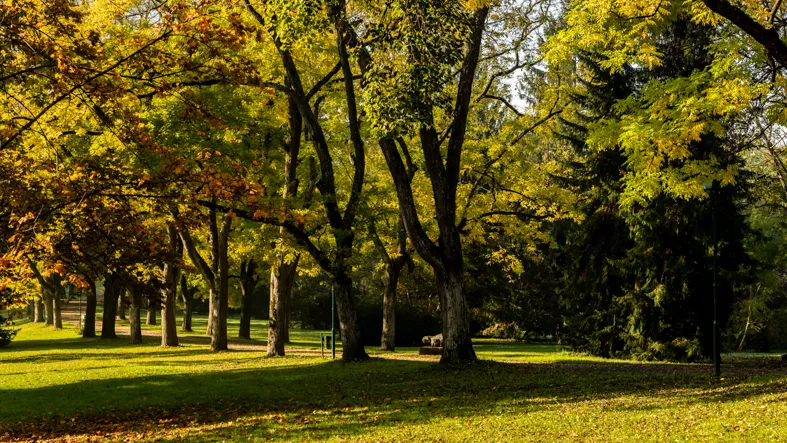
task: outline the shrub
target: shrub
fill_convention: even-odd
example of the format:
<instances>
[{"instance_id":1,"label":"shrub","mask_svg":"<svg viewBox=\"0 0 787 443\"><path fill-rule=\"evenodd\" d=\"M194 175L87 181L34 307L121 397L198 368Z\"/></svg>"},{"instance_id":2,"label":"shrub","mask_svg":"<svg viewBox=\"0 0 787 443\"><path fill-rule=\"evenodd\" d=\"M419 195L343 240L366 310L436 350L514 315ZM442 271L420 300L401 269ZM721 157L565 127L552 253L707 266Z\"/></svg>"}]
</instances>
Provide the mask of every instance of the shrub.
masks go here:
<instances>
[{"instance_id":1,"label":"shrub","mask_svg":"<svg viewBox=\"0 0 787 443\"><path fill-rule=\"evenodd\" d=\"M13 339L16 335L18 331L13 328L14 323L2 316L0 316L0 347L4 347L8 345Z\"/></svg>"},{"instance_id":2,"label":"shrub","mask_svg":"<svg viewBox=\"0 0 787 443\"><path fill-rule=\"evenodd\" d=\"M520 340L526 340L527 336L526 332L521 329L516 323L513 322L509 323L495 323L480 332L480 336L491 338L500 338Z\"/></svg>"}]
</instances>

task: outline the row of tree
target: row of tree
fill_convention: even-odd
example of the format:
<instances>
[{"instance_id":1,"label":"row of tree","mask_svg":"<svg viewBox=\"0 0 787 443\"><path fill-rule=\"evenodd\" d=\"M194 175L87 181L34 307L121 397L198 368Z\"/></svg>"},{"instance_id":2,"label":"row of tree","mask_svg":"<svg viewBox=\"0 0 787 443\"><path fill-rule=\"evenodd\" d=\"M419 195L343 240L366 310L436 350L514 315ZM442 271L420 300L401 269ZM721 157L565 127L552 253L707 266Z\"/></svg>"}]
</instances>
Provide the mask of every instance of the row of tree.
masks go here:
<instances>
[{"instance_id":1,"label":"row of tree","mask_svg":"<svg viewBox=\"0 0 787 443\"><path fill-rule=\"evenodd\" d=\"M482 326L510 322L599 354L686 358L707 353L712 311L708 310L711 206L702 183L716 181L722 186L715 199L721 219L721 301L723 321L761 294L750 289L767 283L768 307L782 307L783 285L778 260L762 260L784 231L779 221L787 196L781 150L783 79L780 2L765 21L753 6L714 0L677 5L643 0L592 0L563 5L546 0L349 2L337 0L159 2L151 0L73 2L20 0L2 5L2 122L0 128L1 285L21 302L40 287L44 305L57 327L61 292L70 285L87 291L88 317L95 318L97 286L104 285L104 328L113 336L117 294L128 291L133 340L141 339L140 316L144 295L160 294L163 345L177 345L175 311L179 284L184 295L199 285L208 296L211 349L227 350L227 317L233 291L241 291L242 335L248 335L251 301L262 269L270 269L268 354L284 356L296 280L324 275L335 288L345 360L367 359L358 299L372 284L382 293L382 348L395 348L397 292L406 268L412 281L430 277L445 341L444 362L475 360L471 337Z\"/></svg>"}]
</instances>

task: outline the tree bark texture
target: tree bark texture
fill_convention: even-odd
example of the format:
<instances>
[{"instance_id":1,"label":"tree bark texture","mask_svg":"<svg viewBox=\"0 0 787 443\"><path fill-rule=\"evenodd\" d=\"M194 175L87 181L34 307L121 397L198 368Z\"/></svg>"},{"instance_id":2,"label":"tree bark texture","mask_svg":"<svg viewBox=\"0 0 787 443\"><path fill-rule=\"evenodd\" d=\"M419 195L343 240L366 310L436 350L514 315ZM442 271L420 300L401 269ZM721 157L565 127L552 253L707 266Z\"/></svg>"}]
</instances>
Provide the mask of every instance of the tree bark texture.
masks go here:
<instances>
[{"instance_id":1,"label":"tree bark texture","mask_svg":"<svg viewBox=\"0 0 787 443\"><path fill-rule=\"evenodd\" d=\"M130 327L130 344L138 344L142 343L141 317L141 313L143 301L142 288L136 284L132 284L130 288L130 295L131 293L129 315Z\"/></svg>"},{"instance_id":2,"label":"tree bark texture","mask_svg":"<svg viewBox=\"0 0 787 443\"><path fill-rule=\"evenodd\" d=\"M96 315L97 299L96 286L94 280L89 280L89 289L86 296L85 319L82 328L82 337L87 338L96 337L96 326L95 328Z\"/></svg>"},{"instance_id":3,"label":"tree bark texture","mask_svg":"<svg viewBox=\"0 0 787 443\"><path fill-rule=\"evenodd\" d=\"M437 285L441 298L441 306L443 325L444 350L441 362L473 361L477 359L472 345L469 312L465 298L463 271L454 269L452 273L437 276Z\"/></svg>"},{"instance_id":4,"label":"tree bark texture","mask_svg":"<svg viewBox=\"0 0 787 443\"><path fill-rule=\"evenodd\" d=\"M63 288L60 279L56 277L52 279L52 284L54 288L53 295L54 329L62 329L63 327L62 323L61 300L62 302Z\"/></svg>"},{"instance_id":5,"label":"tree bark texture","mask_svg":"<svg viewBox=\"0 0 787 443\"><path fill-rule=\"evenodd\" d=\"M44 299L45 313L46 313L45 324L48 326L54 326L54 299L52 295L52 291L46 288L42 287L42 295Z\"/></svg>"},{"instance_id":6,"label":"tree bark texture","mask_svg":"<svg viewBox=\"0 0 787 443\"><path fill-rule=\"evenodd\" d=\"M33 323L45 323L44 312L44 304L42 300L42 296L37 296L34 301L34 308Z\"/></svg>"},{"instance_id":7,"label":"tree bark texture","mask_svg":"<svg viewBox=\"0 0 787 443\"><path fill-rule=\"evenodd\" d=\"M391 265L386 270L386 276L385 291L383 301L383 321L381 339L381 350L390 351L395 351L395 321L397 288L400 270Z\"/></svg>"},{"instance_id":8,"label":"tree bark texture","mask_svg":"<svg viewBox=\"0 0 787 443\"><path fill-rule=\"evenodd\" d=\"M285 355L285 346L286 340L283 335L286 329L286 301L291 293L297 273L298 259L291 263L286 263L283 257L279 257L278 261L271 271L269 292L270 296L268 331L267 354L268 357Z\"/></svg>"},{"instance_id":9,"label":"tree bark texture","mask_svg":"<svg viewBox=\"0 0 787 443\"><path fill-rule=\"evenodd\" d=\"M211 348L213 351L228 350L227 318L228 314L229 271L228 252L228 246L229 234L231 226L232 218L225 215L221 230L219 234L218 269L219 273L218 278L218 297L213 300L212 323Z\"/></svg>"},{"instance_id":10,"label":"tree bark texture","mask_svg":"<svg viewBox=\"0 0 787 443\"><path fill-rule=\"evenodd\" d=\"M182 256L182 247L179 241L178 234L174 224L170 223L168 227L169 242L168 261L164 266L163 276L162 303L162 337L161 346L167 347L179 345L177 333L176 310L176 303L179 272L179 267L177 263Z\"/></svg>"},{"instance_id":11,"label":"tree bark texture","mask_svg":"<svg viewBox=\"0 0 787 443\"><path fill-rule=\"evenodd\" d=\"M368 355L365 351L364 347L354 299L352 292L352 280L348 277L341 277L336 280L337 287L335 292L336 306L340 324L342 343L342 359L345 361L351 361L368 359Z\"/></svg>"}]
</instances>

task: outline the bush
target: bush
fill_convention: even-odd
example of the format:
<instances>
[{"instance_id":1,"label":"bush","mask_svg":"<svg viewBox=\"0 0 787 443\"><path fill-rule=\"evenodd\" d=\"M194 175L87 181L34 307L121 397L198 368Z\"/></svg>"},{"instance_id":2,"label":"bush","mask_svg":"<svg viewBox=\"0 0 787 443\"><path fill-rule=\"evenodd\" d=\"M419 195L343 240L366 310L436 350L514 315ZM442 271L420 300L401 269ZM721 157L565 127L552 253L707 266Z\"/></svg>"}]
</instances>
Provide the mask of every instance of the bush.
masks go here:
<instances>
[{"instance_id":1,"label":"bush","mask_svg":"<svg viewBox=\"0 0 787 443\"><path fill-rule=\"evenodd\" d=\"M767 344L770 349L777 350L783 350L787 349L787 309L779 309L774 311L765 329L767 340Z\"/></svg>"},{"instance_id":2,"label":"bush","mask_svg":"<svg viewBox=\"0 0 787 443\"><path fill-rule=\"evenodd\" d=\"M18 331L11 327L15 324L1 315L0 317L0 347L4 347L8 345L13 339L16 335Z\"/></svg>"},{"instance_id":3,"label":"bush","mask_svg":"<svg viewBox=\"0 0 787 443\"><path fill-rule=\"evenodd\" d=\"M680 337L668 343L654 341L650 343L646 350L637 354L633 352L634 359L649 361L663 361L692 362L696 361L702 357L700 342L697 338L690 340L686 338Z\"/></svg>"},{"instance_id":4,"label":"bush","mask_svg":"<svg viewBox=\"0 0 787 443\"><path fill-rule=\"evenodd\" d=\"M500 338L520 340L526 340L527 337L527 333L521 329L516 323L513 322L509 323L495 323L480 332L480 336L491 338Z\"/></svg>"}]
</instances>

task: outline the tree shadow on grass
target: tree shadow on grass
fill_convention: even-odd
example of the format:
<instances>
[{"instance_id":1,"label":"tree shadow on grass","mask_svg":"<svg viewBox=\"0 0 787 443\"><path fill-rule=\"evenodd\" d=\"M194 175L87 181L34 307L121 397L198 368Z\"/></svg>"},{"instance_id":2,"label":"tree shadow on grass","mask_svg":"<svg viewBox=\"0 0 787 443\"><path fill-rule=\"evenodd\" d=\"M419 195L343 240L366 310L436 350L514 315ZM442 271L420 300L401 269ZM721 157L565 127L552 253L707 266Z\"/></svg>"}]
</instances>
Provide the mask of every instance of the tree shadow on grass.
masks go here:
<instances>
[{"instance_id":1,"label":"tree shadow on grass","mask_svg":"<svg viewBox=\"0 0 787 443\"><path fill-rule=\"evenodd\" d=\"M339 435L346 436L361 435L375 427L394 426L399 423L423 423L447 417L469 417L493 411L502 404L519 408L523 414L553 405L637 395L650 397L642 409L658 407L652 405L667 402L685 404L740 401L752 397L787 392L787 379L782 368L762 372L757 376L728 369L729 375L721 380L713 379L705 365L643 364L620 362L590 362L579 360L564 360L557 363L506 363L486 361L457 368L446 368L430 362L375 358L365 363L319 362L307 364L286 359L274 360L277 366L99 380L30 389L0 389L0 428L6 428L8 438L54 437L95 433L160 432L155 438L174 432L178 439L206 440L206 436L190 436L176 433L185 429L204 428L212 431L217 437L250 434L284 440L311 440Z\"/></svg>"}]
</instances>

